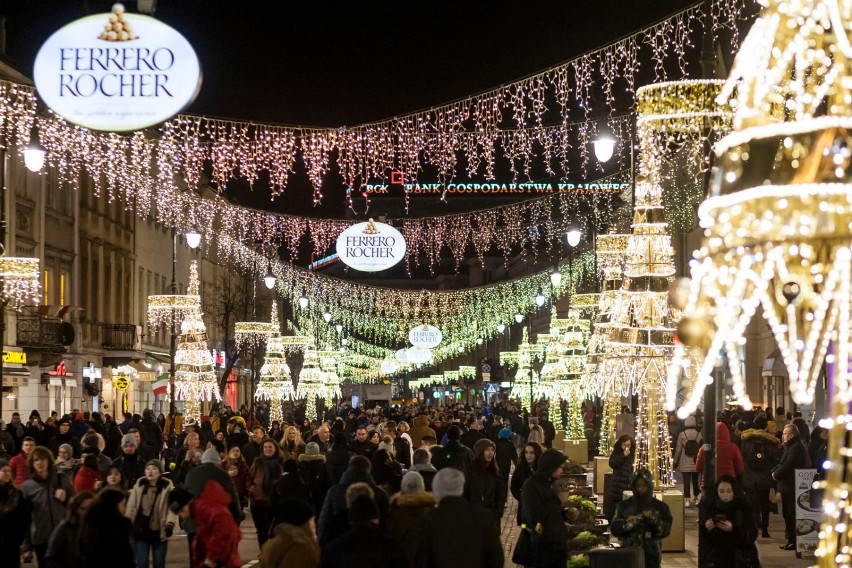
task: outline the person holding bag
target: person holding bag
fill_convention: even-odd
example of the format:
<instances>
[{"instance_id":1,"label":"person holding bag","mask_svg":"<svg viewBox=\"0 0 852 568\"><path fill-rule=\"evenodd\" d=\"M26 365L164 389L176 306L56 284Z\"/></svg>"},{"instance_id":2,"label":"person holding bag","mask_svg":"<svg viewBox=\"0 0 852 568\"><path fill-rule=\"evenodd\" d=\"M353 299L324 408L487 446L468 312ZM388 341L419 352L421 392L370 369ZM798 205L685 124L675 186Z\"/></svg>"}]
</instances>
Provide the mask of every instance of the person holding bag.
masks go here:
<instances>
[{"instance_id":1,"label":"person holding bag","mask_svg":"<svg viewBox=\"0 0 852 568\"><path fill-rule=\"evenodd\" d=\"M153 568L165 568L168 540L172 535L175 527L178 523L178 516L168 508L168 496L174 487L171 480L162 477L163 465L158 459L147 461L144 475L134 484L129 493L125 515L131 521L133 529L132 536L137 568L149 568L149 553L153 560Z\"/></svg>"},{"instance_id":2,"label":"person holding bag","mask_svg":"<svg viewBox=\"0 0 852 568\"><path fill-rule=\"evenodd\" d=\"M568 460L563 453L555 449L547 449L541 454L535 473L523 484L521 502L523 509L523 521L522 528L529 532L528 536L531 544L531 553L528 566L535 568L565 568L568 558L568 532L562 513L562 504L551 483L562 475L562 465Z\"/></svg>"}]
</instances>

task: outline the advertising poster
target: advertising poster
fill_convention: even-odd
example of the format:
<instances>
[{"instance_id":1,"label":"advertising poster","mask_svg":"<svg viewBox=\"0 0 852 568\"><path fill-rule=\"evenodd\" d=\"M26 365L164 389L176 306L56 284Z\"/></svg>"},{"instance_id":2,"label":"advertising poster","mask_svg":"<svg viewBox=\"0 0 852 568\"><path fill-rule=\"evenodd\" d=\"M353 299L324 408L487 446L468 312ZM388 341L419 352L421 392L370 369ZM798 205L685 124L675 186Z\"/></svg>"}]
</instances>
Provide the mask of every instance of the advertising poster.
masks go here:
<instances>
[{"instance_id":1,"label":"advertising poster","mask_svg":"<svg viewBox=\"0 0 852 568\"><path fill-rule=\"evenodd\" d=\"M812 507L811 500L812 485L816 474L816 469L796 469L795 474L796 487L795 498L796 507L795 511L796 523L796 556L800 558L803 554L813 555L819 543L819 528L821 513L821 507Z\"/></svg>"}]
</instances>

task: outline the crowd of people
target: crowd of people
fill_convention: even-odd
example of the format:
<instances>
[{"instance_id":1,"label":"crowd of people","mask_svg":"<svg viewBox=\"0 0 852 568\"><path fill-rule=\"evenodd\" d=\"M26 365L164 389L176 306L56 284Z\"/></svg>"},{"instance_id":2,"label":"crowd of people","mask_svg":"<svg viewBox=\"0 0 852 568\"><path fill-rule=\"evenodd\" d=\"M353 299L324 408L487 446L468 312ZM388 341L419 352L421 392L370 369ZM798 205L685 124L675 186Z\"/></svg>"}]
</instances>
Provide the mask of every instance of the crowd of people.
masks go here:
<instances>
[{"instance_id":1,"label":"crowd of people","mask_svg":"<svg viewBox=\"0 0 852 568\"><path fill-rule=\"evenodd\" d=\"M706 488L703 478L705 464L703 428L703 418L699 413L680 421L673 416L669 420L673 464L682 477L685 507L699 507L699 541L703 566L758 567L759 561L756 540L771 537L768 531L770 514L777 513L779 503L784 520L786 542L781 549L796 551L795 469L816 469L816 480L824 478L828 431L818 426L811 430L800 412L787 413L780 407L774 410L757 408L747 411L736 407L720 412L715 423L716 483ZM609 457L609 464L613 471L608 500L611 504L603 511L613 522L613 535L623 528L623 519L616 510L620 506L624 491L634 487L637 477L634 471L635 439L625 432L616 441ZM811 508L820 509L820 492L815 490L811 492ZM659 558L646 555L646 566L659 566ZM629 410L625 408L620 416L629 415Z\"/></svg>"},{"instance_id":2,"label":"crowd of people","mask_svg":"<svg viewBox=\"0 0 852 568\"><path fill-rule=\"evenodd\" d=\"M225 411L184 427L169 443L168 422L147 410L118 424L109 417L77 412L43 421L35 410L24 425L16 412L9 425L0 425L0 556L3 566L16 566L35 557L41 567L109 566L165 567L169 541L181 531L186 534L191 566L239 566L240 524L248 513L255 528L261 567L356 566L390 558L409 566L503 566L500 526L510 492L518 503L516 524L531 535L535 566L566 566L567 542L560 504L550 482L560 475L565 456L552 447L556 431L543 403L529 415L508 404L480 408L409 406L387 409L354 409L342 404L314 422L290 407L283 421L263 425L263 418ZM712 565L755 566L757 536L768 537L768 519L779 494L788 534L787 550L795 541L793 470L824 462L826 437L821 427L810 433L804 420L777 409L776 419L761 410L720 413L716 426L718 478L698 502L703 484L703 416L690 416L680 424L671 423L673 461L683 478L686 507L698 506L702 549ZM672 518L667 505L653 497L654 481L649 471L635 466L636 443L630 433L620 434L608 459L613 472L607 516L612 533L625 544L642 547L647 568L660 566L660 542L671 530ZM586 413L591 426L596 416L591 406ZM618 421L629 423L626 407Z\"/></svg>"},{"instance_id":3,"label":"crowd of people","mask_svg":"<svg viewBox=\"0 0 852 568\"><path fill-rule=\"evenodd\" d=\"M25 424L16 412L8 425L0 425L0 556L3 566L13 567L34 559L43 567L164 567L171 538L185 532L191 566L242 566L237 547L243 535L238 526L249 514L256 531L261 567L362 566L372 559L412 566L504 566L500 529L510 491L519 501L517 523L538 528L535 566L564 566L567 554L558 498L549 485L567 458L552 447L556 431L543 404L532 416L506 404L488 408L411 406L389 409L352 409L344 404L312 422L291 407L284 421L263 425L263 418L225 411L184 427L169 443L168 421L149 410L117 422L105 414L76 412L43 420L35 410Z\"/></svg>"}]
</instances>

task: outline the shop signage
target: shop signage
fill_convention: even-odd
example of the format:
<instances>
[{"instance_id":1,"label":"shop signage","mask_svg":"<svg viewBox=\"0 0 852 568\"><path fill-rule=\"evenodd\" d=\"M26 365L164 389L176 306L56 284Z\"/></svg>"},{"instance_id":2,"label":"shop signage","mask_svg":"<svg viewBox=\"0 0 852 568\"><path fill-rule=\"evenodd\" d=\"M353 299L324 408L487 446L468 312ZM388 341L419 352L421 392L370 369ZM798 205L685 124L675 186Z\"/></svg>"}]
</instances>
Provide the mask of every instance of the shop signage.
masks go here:
<instances>
[{"instance_id":1,"label":"shop signage","mask_svg":"<svg viewBox=\"0 0 852 568\"><path fill-rule=\"evenodd\" d=\"M413 347L406 350L406 361L413 364L424 364L432 361L432 350L424 348Z\"/></svg>"},{"instance_id":2,"label":"shop signage","mask_svg":"<svg viewBox=\"0 0 852 568\"><path fill-rule=\"evenodd\" d=\"M408 361L407 353L407 349L403 348L404 349L400 349L395 353L395 357L399 362L403 363L407 363Z\"/></svg>"},{"instance_id":3,"label":"shop signage","mask_svg":"<svg viewBox=\"0 0 852 568\"><path fill-rule=\"evenodd\" d=\"M26 353L22 351L15 351L3 350L3 364L6 365L8 364L13 365L27 365L27 360Z\"/></svg>"},{"instance_id":4,"label":"shop signage","mask_svg":"<svg viewBox=\"0 0 852 568\"><path fill-rule=\"evenodd\" d=\"M441 330L434 326L427 324L410 329L408 337L411 344L416 347L430 349L436 347L441 343L443 336Z\"/></svg>"},{"instance_id":5,"label":"shop signage","mask_svg":"<svg viewBox=\"0 0 852 568\"><path fill-rule=\"evenodd\" d=\"M340 260L350 267L360 271L371 272L380 271L394 266L404 258L406 251L406 244L403 235L390 225L373 221L371 218L368 222L358 223L349 227L341 233L336 242L336 251Z\"/></svg>"},{"instance_id":6,"label":"shop signage","mask_svg":"<svg viewBox=\"0 0 852 568\"><path fill-rule=\"evenodd\" d=\"M126 375L121 374L113 377L113 385L116 390L121 391L125 391L129 388L130 382Z\"/></svg>"},{"instance_id":7,"label":"shop signage","mask_svg":"<svg viewBox=\"0 0 852 568\"><path fill-rule=\"evenodd\" d=\"M92 15L71 22L51 35L40 49L35 60L33 76L39 97L56 113L74 124L101 131L131 131L162 123L180 112L194 100L200 89L201 71L198 58L189 42L173 28L151 17L134 13L125 13L122 4L115 4L111 12Z\"/></svg>"}]
</instances>

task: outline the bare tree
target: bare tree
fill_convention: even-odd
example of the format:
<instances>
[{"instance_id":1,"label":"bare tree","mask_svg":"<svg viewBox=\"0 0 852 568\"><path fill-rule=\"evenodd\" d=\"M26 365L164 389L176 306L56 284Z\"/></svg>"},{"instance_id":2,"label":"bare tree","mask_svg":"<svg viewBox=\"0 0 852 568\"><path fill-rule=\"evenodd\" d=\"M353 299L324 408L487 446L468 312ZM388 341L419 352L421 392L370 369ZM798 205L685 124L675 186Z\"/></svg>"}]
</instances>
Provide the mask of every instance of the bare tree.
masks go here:
<instances>
[{"instance_id":1,"label":"bare tree","mask_svg":"<svg viewBox=\"0 0 852 568\"><path fill-rule=\"evenodd\" d=\"M218 385L220 396L224 398L226 382L241 354L234 340L234 322L239 321L245 321L250 317L251 301L251 295L250 280L228 269L218 280L214 288L210 290L209 298L205 299L205 316L210 319L208 329L215 332L214 336L221 339L219 343L221 349L225 351L225 365L218 379Z\"/></svg>"}]
</instances>

